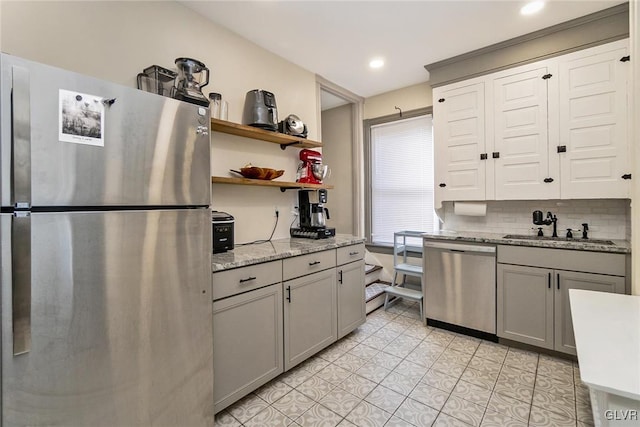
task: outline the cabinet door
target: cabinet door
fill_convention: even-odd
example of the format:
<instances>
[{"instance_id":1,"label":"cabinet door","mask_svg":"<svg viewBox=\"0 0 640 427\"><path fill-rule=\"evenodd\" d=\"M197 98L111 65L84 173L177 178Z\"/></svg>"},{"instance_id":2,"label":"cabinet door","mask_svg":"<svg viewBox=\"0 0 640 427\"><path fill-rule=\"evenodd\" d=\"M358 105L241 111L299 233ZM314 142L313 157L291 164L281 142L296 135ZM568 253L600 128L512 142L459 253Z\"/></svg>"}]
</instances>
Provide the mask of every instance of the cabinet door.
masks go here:
<instances>
[{"instance_id":1,"label":"cabinet door","mask_svg":"<svg viewBox=\"0 0 640 427\"><path fill-rule=\"evenodd\" d=\"M494 161L495 185L495 197L500 200L531 199L548 199L559 198L559 176L555 173L551 173L549 165L549 148L547 99L549 78L542 78L549 74L548 66L535 65L522 67L502 73L493 82L493 118L494 148L496 155Z\"/></svg>"},{"instance_id":2,"label":"cabinet door","mask_svg":"<svg viewBox=\"0 0 640 427\"><path fill-rule=\"evenodd\" d=\"M282 290L281 283L213 302L213 327L214 349L213 355L214 373L214 398L215 412L218 412L283 372L283 331Z\"/></svg>"},{"instance_id":3,"label":"cabinet door","mask_svg":"<svg viewBox=\"0 0 640 427\"><path fill-rule=\"evenodd\" d=\"M330 344L337 340L337 321L336 308L337 304L336 287L336 269L332 268L327 270L284 282L284 349L285 355L284 366L287 371Z\"/></svg>"},{"instance_id":4,"label":"cabinet door","mask_svg":"<svg viewBox=\"0 0 640 427\"><path fill-rule=\"evenodd\" d=\"M337 274L338 282L337 286L338 310L338 339L343 337L365 322L366 318L365 303L365 283L364 260L358 261L337 267Z\"/></svg>"},{"instance_id":5,"label":"cabinet door","mask_svg":"<svg viewBox=\"0 0 640 427\"><path fill-rule=\"evenodd\" d=\"M541 268L498 264L497 269L498 276L497 285L497 322L498 328L497 335L500 337L545 348L552 349L554 344L553 337L553 270Z\"/></svg>"},{"instance_id":6,"label":"cabinet door","mask_svg":"<svg viewBox=\"0 0 640 427\"><path fill-rule=\"evenodd\" d=\"M555 307L555 350L576 355L575 341L571 316L569 296L568 289L580 289L613 293L624 293L625 289L625 278L618 276L611 276L598 274L563 271L556 271L555 299L554 303Z\"/></svg>"},{"instance_id":7,"label":"cabinet door","mask_svg":"<svg viewBox=\"0 0 640 427\"><path fill-rule=\"evenodd\" d=\"M484 82L470 83L466 82L440 88L434 90L434 147L436 198L441 201L454 200L485 200L485 188L486 160L481 160L480 155L485 152L485 109Z\"/></svg>"},{"instance_id":8,"label":"cabinet door","mask_svg":"<svg viewBox=\"0 0 640 427\"><path fill-rule=\"evenodd\" d=\"M620 59L628 54L627 41L624 40L560 57L560 77L559 90L560 100L560 145L566 146L566 153L560 153L561 171L561 198L629 198L629 180L622 179L622 175L630 173L628 148L627 121L628 111L627 86L630 62L621 62Z\"/></svg>"}]
</instances>

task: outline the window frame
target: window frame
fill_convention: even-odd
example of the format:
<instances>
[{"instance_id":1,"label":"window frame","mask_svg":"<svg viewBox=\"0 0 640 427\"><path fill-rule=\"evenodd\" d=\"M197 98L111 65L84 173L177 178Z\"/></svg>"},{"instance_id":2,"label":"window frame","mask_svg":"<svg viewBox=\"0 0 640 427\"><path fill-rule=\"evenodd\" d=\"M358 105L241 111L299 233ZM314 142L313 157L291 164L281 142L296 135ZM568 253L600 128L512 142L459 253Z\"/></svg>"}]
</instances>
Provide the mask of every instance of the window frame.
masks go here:
<instances>
[{"instance_id":1,"label":"window frame","mask_svg":"<svg viewBox=\"0 0 640 427\"><path fill-rule=\"evenodd\" d=\"M383 248L390 248L393 246L378 243L374 244L371 239L372 219L372 196L371 191L372 187L371 168L371 127L376 125L385 124L426 115L431 115L433 118L433 107L429 106L400 113L363 120L364 163L365 181L364 180L365 188L364 194L365 204L365 241L368 249Z\"/></svg>"}]
</instances>

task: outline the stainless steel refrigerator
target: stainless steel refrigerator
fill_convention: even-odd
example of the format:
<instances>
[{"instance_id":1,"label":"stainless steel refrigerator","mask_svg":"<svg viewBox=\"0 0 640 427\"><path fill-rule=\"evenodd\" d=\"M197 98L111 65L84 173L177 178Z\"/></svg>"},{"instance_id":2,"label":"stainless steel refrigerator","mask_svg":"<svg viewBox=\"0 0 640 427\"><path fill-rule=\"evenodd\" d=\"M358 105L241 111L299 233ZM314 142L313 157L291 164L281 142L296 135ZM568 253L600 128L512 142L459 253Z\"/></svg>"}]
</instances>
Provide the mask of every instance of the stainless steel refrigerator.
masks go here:
<instances>
[{"instance_id":1,"label":"stainless steel refrigerator","mask_svg":"<svg viewBox=\"0 0 640 427\"><path fill-rule=\"evenodd\" d=\"M2 54L0 58L0 198L2 362L1 367L2 426L213 426L213 348L212 333L209 111L205 108Z\"/></svg>"}]
</instances>

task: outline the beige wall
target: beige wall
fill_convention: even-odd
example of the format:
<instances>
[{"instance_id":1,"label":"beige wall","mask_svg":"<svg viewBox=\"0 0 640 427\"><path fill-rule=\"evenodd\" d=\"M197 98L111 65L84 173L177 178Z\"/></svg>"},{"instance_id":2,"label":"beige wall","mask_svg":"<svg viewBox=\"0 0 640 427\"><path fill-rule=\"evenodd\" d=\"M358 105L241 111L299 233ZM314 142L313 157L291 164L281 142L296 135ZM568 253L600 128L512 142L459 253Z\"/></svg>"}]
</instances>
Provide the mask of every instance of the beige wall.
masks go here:
<instances>
[{"instance_id":1,"label":"beige wall","mask_svg":"<svg viewBox=\"0 0 640 427\"><path fill-rule=\"evenodd\" d=\"M332 173L326 183L334 185L335 189L329 191L327 206L330 210L331 218L327 225L335 228L338 233L353 234L353 151L352 138L353 134L352 123L352 103L343 106L323 111L321 117L323 141L323 161L330 166Z\"/></svg>"},{"instance_id":2,"label":"beige wall","mask_svg":"<svg viewBox=\"0 0 640 427\"><path fill-rule=\"evenodd\" d=\"M369 119L398 113L394 106L398 107L403 111L407 111L427 107L432 105L432 95L431 86L426 82L378 95L365 99L364 108L364 119Z\"/></svg>"},{"instance_id":3,"label":"beige wall","mask_svg":"<svg viewBox=\"0 0 640 427\"><path fill-rule=\"evenodd\" d=\"M0 1L0 48L4 52L134 87L136 74L149 65L156 64L172 68L174 59L181 56L194 57L204 62L211 70L210 83L203 92L220 92L229 103L229 121L241 122L245 92L258 88L275 92L280 118L295 112L309 126L309 138L315 139L318 133L315 75L206 20L179 3L166 1L140 2L62 2ZM215 184L213 188L213 208L231 213L236 217L236 242L242 242L269 237L274 221L274 210L277 205L282 216L275 237L287 237L295 192L282 193L276 188L258 188ZM238 169L247 163L286 170L283 180L295 180L298 149L282 150L275 144L261 143L238 137L212 133L212 174L230 177L229 169Z\"/></svg>"}]
</instances>

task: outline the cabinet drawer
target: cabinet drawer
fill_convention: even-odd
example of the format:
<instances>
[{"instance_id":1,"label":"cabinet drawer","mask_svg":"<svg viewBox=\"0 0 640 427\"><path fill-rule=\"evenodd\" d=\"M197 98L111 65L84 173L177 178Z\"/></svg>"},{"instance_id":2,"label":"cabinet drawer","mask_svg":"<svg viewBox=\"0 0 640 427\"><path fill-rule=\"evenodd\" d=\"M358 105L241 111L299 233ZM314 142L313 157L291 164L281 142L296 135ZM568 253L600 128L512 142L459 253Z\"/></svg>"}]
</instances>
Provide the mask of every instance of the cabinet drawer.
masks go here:
<instances>
[{"instance_id":1,"label":"cabinet drawer","mask_svg":"<svg viewBox=\"0 0 640 427\"><path fill-rule=\"evenodd\" d=\"M282 281L282 261L271 262L254 265L213 273L213 300L219 299L255 289Z\"/></svg>"},{"instance_id":2,"label":"cabinet drawer","mask_svg":"<svg viewBox=\"0 0 640 427\"><path fill-rule=\"evenodd\" d=\"M351 262L359 260L364 258L365 248L364 242L360 244L343 247L337 248L337 265L342 265Z\"/></svg>"},{"instance_id":3,"label":"cabinet drawer","mask_svg":"<svg viewBox=\"0 0 640 427\"><path fill-rule=\"evenodd\" d=\"M335 267L336 263L336 253L335 248L331 250L323 251L295 257L289 258L283 260L283 280L287 280L330 268Z\"/></svg>"},{"instance_id":4,"label":"cabinet drawer","mask_svg":"<svg viewBox=\"0 0 640 427\"><path fill-rule=\"evenodd\" d=\"M561 270L578 271L601 274L625 276L626 272L625 263L626 259L624 254L593 252L574 250L498 245L497 262L499 263L521 265L556 269Z\"/></svg>"}]
</instances>

